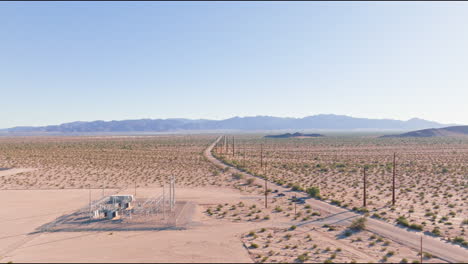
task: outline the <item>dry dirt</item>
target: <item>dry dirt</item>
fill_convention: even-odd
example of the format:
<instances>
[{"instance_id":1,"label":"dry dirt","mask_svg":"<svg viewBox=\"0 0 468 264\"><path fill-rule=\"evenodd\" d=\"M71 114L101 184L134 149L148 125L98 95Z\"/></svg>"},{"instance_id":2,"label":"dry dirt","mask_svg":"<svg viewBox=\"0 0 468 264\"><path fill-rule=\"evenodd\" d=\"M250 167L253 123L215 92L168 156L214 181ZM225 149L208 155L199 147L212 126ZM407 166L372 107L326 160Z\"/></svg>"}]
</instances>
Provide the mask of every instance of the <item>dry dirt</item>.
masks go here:
<instances>
[{"instance_id":1,"label":"dry dirt","mask_svg":"<svg viewBox=\"0 0 468 264\"><path fill-rule=\"evenodd\" d=\"M394 252L386 261L398 261L405 258L411 261L419 259L416 252L391 241L385 247L381 241L370 247L372 234L365 231L346 238L338 237L345 227L337 227L331 231L320 226L305 226L289 231L290 226L305 220L312 220L326 216L325 212L311 210L304 205L298 204L294 214L294 205L291 201L274 193L269 193L269 208L264 208L263 185L253 183L225 169L216 167L205 159L202 153L217 137L212 135L192 136L121 137L74 137L0 138L0 167L14 170L0 170L0 198L7 206L0 214L0 261L5 262L256 262L298 261L298 256L307 252L308 261L383 261L390 250ZM191 221L180 230L34 233L36 228L61 216L87 205L89 197L88 187L92 187L92 197L101 197L104 186L106 195L112 194L120 189L119 193L133 194L135 181L137 182L137 197L149 197L161 191L161 185L171 174L177 177L176 199L193 203L196 207L189 217ZM248 163L254 164L258 139L246 137L246 143L252 144L250 156L245 157ZM452 187L450 193L458 195L457 187ZM250 248L252 243L259 244L258 249ZM274 164L274 159L266 158L268 164ZM289 239L283 239L289 232L293 236ZM362 241L350 241L360 236ZM450 167L450 171L457 169L455 165ZM438 261L433 257L425 261ZM324 195L332 196L325 190ZM288 157L295 157L291 152ZM248 234L255 231L255 236Z\"/></svg>"},{"instance_id":2,"label":"dry dirt","mask_svg":"<svg viewBox=\"0 0 468 264\"><path fill-rule=\"evenodd\" d=\"M361 208L363 204L363 167L367 166L367 209L372 212L370 216L394 223L398 217L404 216L409 223L420 227L423 231L437 234L448 241L457 237L468 240L465 230L468 224L467 206L468 196L466 189L468 185L468 138L431 138L427 139L389 138L378 138L366 136L348 136L307 139L262 139L261 135L253 136L236 136L235 155L232 154L232 143L228 148L220 147L217 155L228 163L257 175L267 175L269 179L285 186L295 187L299 189L306 189L313 186L318 187L324 200L350 208ZM393 154L396 153L396 206L391 205L392 192ZM263 163L267 165L261 168L261 144L263 144Z\"/></svg>"}]
</instances>

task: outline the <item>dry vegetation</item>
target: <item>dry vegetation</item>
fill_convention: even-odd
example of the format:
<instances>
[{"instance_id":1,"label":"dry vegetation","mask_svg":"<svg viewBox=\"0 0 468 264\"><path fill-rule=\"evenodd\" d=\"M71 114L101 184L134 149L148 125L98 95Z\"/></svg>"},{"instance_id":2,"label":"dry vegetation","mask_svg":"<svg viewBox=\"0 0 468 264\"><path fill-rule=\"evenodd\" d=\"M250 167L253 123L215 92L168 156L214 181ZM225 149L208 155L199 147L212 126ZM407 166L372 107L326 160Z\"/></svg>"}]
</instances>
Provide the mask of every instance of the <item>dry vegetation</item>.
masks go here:
<instances>
[{"instance_id":1,"label":"dry vegetation","mask_svg":"<svg viewBox=\"0 0 468 264\"><path fill-rule=\"evenodd\" d=\"M408 226L412 229L425 231L466 246L467 236L464 229L468 226L468 217L466 213L468 195L466 191L468 184L468 138L387 138L383 139L370 136L359 135L304 139L264 139L258 134L248 136L236 136L235 155L232 155L232 145L228 146L228 155L225 147L215 155L221 159L253 174L262 176L266 173L260 166L260 145L263 144L263 162L267 164L266 174L271 181L300 190L305 190L310 187L318 187L323 200L351 209L362 210L362 167L367 166L368 196L367 209L369 216L393 223L398 223ZM397 155L397 182L397 206L391 206L392 161L395 151Z\"/></svg>"},{"instance_id":2,"label":"dry vegetation","mask_svg":"<svg viewBox=\"0 0 468 264\"><path fill-rule=\"evenodd\" d=\"M287 228L263 228L251 231L242 236L242 240L244 244L248 249L251 256L255 262L280 263L300 263L304 262L311 263L354 263L359 262L412 263L419 263L420 256L418 252L407 248L403 248L393 242L377 236L367 231L354 232L349 230L345 227L336 226L325 226L317 228L303 228L292 226ZM427 253L423 253L423 258L424 262L442 263L441 260Z\"/></svg>"},{"instance_id":3,"label":"dry vegetation","mask_svg":"<svg viewBox=\"0 0 468 264\"><path fill-rule=\"evenodd\" d=\"M229 187L239 190L243 195L243 200L227 201L216 200L211 203L200 204L205 215L225 223L252 223L252 231L239 235L254 262L369 262L412 262L419 259L417 253L395 242L378 237L365 230L358 231L342 226L300 225L306 222L328 217L329 213L313 209L307 204L295 203L275 190L275 186L268 184L268 208L264 208L264 185L224 167L216 167L203 156L203 152L217 137L213 135L112 137L30 137L0 138L0 168L32 168L36 170L0 177L0 189L40 189L133 187L135 180L140 187L158 187L171 175L177 176L177 185L181 187ZM362 166L368 166L368 217L377 217L395 224L398 218L401 223L463 243L467 240L464 229L468 224L466 213L468 165L468 139L380 139L369 137L351 136L305 139L263 139L258 135L236 136L235 156L230 145L228 154L214 151L217 157L239 168L260 176L266 173L260 166L260 144L263 144L263 160L267 165L267 175L270 180L296 190L305 190L311 187L319 187L321 199L344 207L362 209ZM398 202L396 207L390 206L391 198L392 154L397 152ZM426 253L425 262L441 262L436 258Z\"/></svg>"},{"instance_id":4,"label":"dry vegetation","mask_svg":"<svg viewBox=\"0 0 468 264\"><path fill-rule=\"evenodd\" d=\"M214 141L215 136L160 136L126 137L48 137L0 138L0 168L36 168L37 170L8 176L0 177L0 189L69 188L86 188L90 186L94 188L103 188L134 186L135 180L140 187L151 186L159 186L169 175L175 175L179 186L202 186L213 185L217 186L226 185L225 181L220 180L219 170L204 158L203 153L207 146Z\"/></svg>"}]
</instances>

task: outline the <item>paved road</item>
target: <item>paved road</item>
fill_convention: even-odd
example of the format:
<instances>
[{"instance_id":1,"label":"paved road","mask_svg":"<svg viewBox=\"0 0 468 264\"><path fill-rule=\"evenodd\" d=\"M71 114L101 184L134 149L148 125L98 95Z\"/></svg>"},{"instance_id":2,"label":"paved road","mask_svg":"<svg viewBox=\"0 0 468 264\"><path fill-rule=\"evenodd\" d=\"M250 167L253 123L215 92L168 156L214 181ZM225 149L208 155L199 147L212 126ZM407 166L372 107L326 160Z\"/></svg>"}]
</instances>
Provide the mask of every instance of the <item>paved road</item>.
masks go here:
<instances>
[{"instance_id":1,"label":"paved road","mask_svg":"<svg viewBox=\"0 0 468 264\"><path fill-rule=\"evenodd\" d=\"M464 263L468 262L468 250L460 246L445 242L438 238L422 234L421 232L414 232L376 219L368 218L366 226L367 230L407 246L414 249L419 250L421 235L423 236L423 251L430 253L448 262L460 263ZM354 218L361 217L361 215L347 209L341 208L316 199L310 198L305 201L313 208L328 212L332 215L316 220L303 222L297 225L302 226L312 224L318 224L322 225L326 223L331 224L349 225ZM239 170L232 166L225 164L218 160L212 155L211 151L215 145L221 138L220 136L216 141L211 144L204 152L205 157L214 164L223 167L228 166L233 171L240 173L246 177L250 177L255 178L258 183L263 183L265 180L260 178ZM306 197L305 193L291 191L291 188L285 188L274 183L268 181L269 188L276 189L290 197L294 195L298 197Z\"/></svg>"}]
</instances>

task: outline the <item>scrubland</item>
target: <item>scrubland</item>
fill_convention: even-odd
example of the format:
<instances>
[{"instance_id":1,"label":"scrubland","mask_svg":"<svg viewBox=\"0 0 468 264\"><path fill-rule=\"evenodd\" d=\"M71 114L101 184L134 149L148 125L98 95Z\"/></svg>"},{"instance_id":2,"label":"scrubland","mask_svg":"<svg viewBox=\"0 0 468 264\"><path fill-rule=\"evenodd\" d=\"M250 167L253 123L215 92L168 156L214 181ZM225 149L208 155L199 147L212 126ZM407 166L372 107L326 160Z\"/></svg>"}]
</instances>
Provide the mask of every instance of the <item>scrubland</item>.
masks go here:
<instances>
[{"instance_id":1,"label":"scrubland","mask_svg":"<svg viewBox=\"0 0 468 264\"><path fill-rule=\"evenodd\" d=\"M145 239L132 241L143 248L151 241L151 248L138 253L140 261L214 262L251 260L255 262L412 262L419 259L417 251L365 230L355 231L344 225L318 225L313 222L331 216L329 212L311 208L308 204L295 203L287 196L280 196L272 184L267 184L268 208L264 207L264 181L242 175L225 166L214 165L202 154L216 139L217 135L172 135L168 136L104 137L0 137L0 168L16 168L0 171L0 190L13 206L15 202L24 207L22 218L37 220L33 223L25 223L20 231L15 226L16 216L4 215L5 227L12 234L0 239L6 244L0 248L0 259L29 261L40 255L44 261L90 261L105 251L108 261L130 261L131 252L126 252L125 239L140 236ZM264 139L259 135L235 135L234 156L230 137L228 149L215 148L212 153L219 159L240 169L269 179L294 191L304 191L314 186L319 189L318 198L337 205L360 211L368 216L394 223L398 220L402 224L451 240L466 241L465 227L468 223L466 214L468 165L468 139L380 139L372 137L351 136L293 139ZM66 233L46 234L31 236L27 233L67 211L72 211L87 204L87 191L71 189L104 188L131 194L136 183L139 197L149 197L160 191L170 175L176 175L178 199L197 203L193 225L183 231L139 232L126 235L122 233L89 233L85 235L105 240L107 247L78 236ZM391 185L393 152L397 154L397 204L391 207ZM80 199L75 199L76 206L72 208L64 205L71 199L62 202L58 211L52 202L62 191L65 198L75 191L80 191ZM362 169L367 166L368 193L366 210L362 208ZM184 234L203 239L213 250L204 249L203 254L194 254L202 245L187 240ZM34 202L39 197L45 201L40 205L53 213L42 220ZM89 254L74 254L72 248L90 248ZM437 257L425 253L424 262L441 262ZM156 249L168 251L164 257L153 253ZM260 166L260 145L263 144L263 167ZM100 195L100 190L93 190L93 198ZM157 240L158 233L164 235L164 240ZM28 192L35 194L28 203ZM112 254L118 247L122 254ZM27 209L29 205L36 210Z\"/></svg>"},{"instance_id":2,"label":"scrubland","mask_svg":"<svg viewBox=\"0 0 468 264\"><path fill-rule=\"evenodd\" d=\"M321 199L337 205L365 213L369 216L393 223L398 223L411 229L421 231L466 245L467 236L465 230L468 225L467 207L468 197L467 189L468 183L468 138L380 138L360 135L319 138L285 139L264 139L259 135L235 136L234 156L232 150L232 137L228 141L228 149L221 143L215 154L222 160L239 168L296 190L306 190L311 187L319 187ZM396 152L396 204L392 207L392 188L393 156ZM363 167L367 170L367 207L363 208Z\"/></svg>"},{"instance_id":3,"label":"scrubland","mask_svg":"<svg viewBox=\"0 0 468 264\"><path fill-rule=\"evenodd\" d=\"M0 168L32 168L36 170L8 176L0 177L0 189L75 188L111 188L128 186L137 183L137 187L154 186L160 186L171 175L177 176L178 185L185 186L223 185L223 181L214 181L212 175L218 173L216 168L203 157L202 152L215 138L214 136L146 136L141 137L48 137L0 138Z\"/></svg>"}]
</instances>

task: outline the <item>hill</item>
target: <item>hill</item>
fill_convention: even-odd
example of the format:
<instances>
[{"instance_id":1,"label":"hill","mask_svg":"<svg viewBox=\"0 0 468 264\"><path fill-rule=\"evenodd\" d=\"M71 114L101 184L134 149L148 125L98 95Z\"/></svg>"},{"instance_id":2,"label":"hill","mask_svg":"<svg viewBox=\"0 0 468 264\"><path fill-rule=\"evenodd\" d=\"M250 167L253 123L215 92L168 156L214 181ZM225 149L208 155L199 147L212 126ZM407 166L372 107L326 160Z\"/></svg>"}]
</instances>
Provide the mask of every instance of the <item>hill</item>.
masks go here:
<instances>
[{"instance_id":1,"label":"hill","mask_svg":"<svg viewBox=\"0 0 468 264\"><path fill-rule=\"evenodd\" d=\"M387 135L381 137L439 137L460 136L464 136L468 135L468 126L453 126L451 127L439 128L435 128L419 130L396 135Z\"/></svg>"},{"instance_id":2,"label":"hill","mask_svg":"<svg viewBox=\"0 0 468 264\"><path fill-rule=\"evenodd\" d=\"M432 128L440 128L448 125L416 118L405 121L389 119L377 119L357 118L341 115L317 115L301 118L286 118L266 116L244 117L235 117L223 120L191 119L149 119L110 121L72 122L59 125L54 125L38 127L16 127L2 130L2 132L7 134L12 133L89 133L112 132L163 132L193 130L243 130L247 131L262 130L274 130L289 129L293 130L306 129L349 130L410 130Z\"/></svg>"},{"instance_id":3,"label":"hill","mask_svg":"<svg viewBox=\"0 0 468 264\"><path fill-rule=\"evenodd\" d=\"M297 132L293 134L289 133L278 135L268 135L264 137L266 138L300 138L317 137L322 137L325 135L317 134L304 134Z\"/></svg>"}]
</instances>

